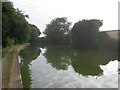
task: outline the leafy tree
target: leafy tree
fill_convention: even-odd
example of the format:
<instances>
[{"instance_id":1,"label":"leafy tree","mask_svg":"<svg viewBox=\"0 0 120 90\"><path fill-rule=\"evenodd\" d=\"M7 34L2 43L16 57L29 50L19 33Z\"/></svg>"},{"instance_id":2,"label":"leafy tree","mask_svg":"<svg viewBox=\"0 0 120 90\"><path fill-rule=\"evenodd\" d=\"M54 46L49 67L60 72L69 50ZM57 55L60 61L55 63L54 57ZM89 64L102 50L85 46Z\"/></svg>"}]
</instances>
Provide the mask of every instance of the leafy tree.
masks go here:
<instances>
[{"instance_id":1,"label":"leafy tree","mask_svg":"<svg viewBox=\"0 0 120 90\"><path fill-rule=\"evenodd\" d=\"M2 13L0 13L0 47L2 44ZM2 12L2 3L0 3L0 12Z\"/></svg>"},{"instance_id":2,"label":"leafy tree","mask_svg":"<svg viewBox=\"0 0 120 90\"><path fill-rule=\"evenodd\" d=\"M3 2L2 9L2 15L3 27L2 25L3 30L2 37L3 35L3 39L2 43L3 41L3 45L4 47L14 44L19 43L23 43L29 40L29 28L28 23L25 18L25 16L22 12L22 11L19 10L14 8L12 3L10 2L5 2L4 4Z\"/></svg>"},{"instance_id":3,"label":"leafy tree","mask_svg":"<svg viewBox=\"0 0 120 90\"><path fill-rule=\"evenodd\" d=\"M41 33L39 29L34 25L30 24L30 42L37 42Z\"/></svg>"},{"instance_id":4,"label":"leafy tree","mask_svg":"<svg viewBox=\"0 0 120 90\"><path fill-rule=\"evenodd\" d=\"M2 9L2 22L3 20L2 25L2 46L5 47L10 46L14 44L18 44L25 43L30 41L31 42L36 40L34 39L37 39L39 37L40 33L39 29L34 25L29 24L26 20L26 18L29 18L29 16L24 14L23 12L18 9L15 9L12 3L10 2L5 2L4 4L3 2Z\"/></svg>"},{"instance_id":5,"label":"leafy tree","mask_svg":"<svg viewBox=\"0 0 120 90\"><path fill-rule=\"evenodd\" d=\"M29 25L25 18L27 17L23 14L25 13L21 13L23 12L17 9L15 11L15 15L13 20L11 21L13 21L11 25L12 25L12 28L10 32L14 32L10 34L12 35L11 36L15 38L15 43L21 43L28 42L28 41L30 37L30 30L29 32L30 28Z\"/></svg>"},{"instance_id":6,"label":"leafy tree","mask_svg":"<svg viewBox=\"0 0 120 90\"><path fill-rule=\"evenodd\" d=\"M10 37L9 34L11 28L11 24L12 20L11 21L13 13L14 12L13 5L12 3L3 3L2 6L2 25L3 23L2 28L2 44L4 47L8 45L7 44L8 39L6 39Z\"/></svg>"},{"instance_id":7,"label":"leafy tree","mask_svg":"<svg viewBox=\"0 0 120 90\"><path fill-rule=\"evenodd\" d=\"M71 23L67 21L67 18L63 17L61 18L57 18L51 21L50 24L47 24L46 27L44 34L46 35L47 42L49 42L51 44L65 44L66 42L65 43L65 38L66 38L69 32Z\"/></svg>"},{"instance_id":8,"label":"leafy tree","mask_svg":"<svg viewBox=\"0 0 120 90\"><path fill-rule=\"evenodd\" d=\"M75 24L72 29L71 31L71 35L72 43L74 43L75 46L81 48L91 48L95 42L95 38L97 37L99 33L99 29L102 25L102 20L99 20L93 19L91 20L85 20L79 21L76 23Z\"/></svg>"}]
</instances>

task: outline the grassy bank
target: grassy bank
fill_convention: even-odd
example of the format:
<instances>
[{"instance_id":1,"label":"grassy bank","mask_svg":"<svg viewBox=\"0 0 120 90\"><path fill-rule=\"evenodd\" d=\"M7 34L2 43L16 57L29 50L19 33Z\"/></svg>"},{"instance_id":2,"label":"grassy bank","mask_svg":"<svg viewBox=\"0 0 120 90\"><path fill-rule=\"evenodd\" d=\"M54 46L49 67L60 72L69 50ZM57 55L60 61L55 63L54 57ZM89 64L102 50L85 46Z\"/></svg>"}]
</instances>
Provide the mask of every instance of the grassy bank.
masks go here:
<instances>
[{"instance_id":1,"label":"grassy bank","mask_svg":"<svg viewBox=\"0 0 120 90\"><path fill-rule=\"evenodd\" d=\"M2 79L3 83L2 81L3 87L9 88L10 77L12 64L13 60L13 54L8 57L8 61L6 65L3 67L5 67L3 72L2 75L3 73L2 77L3 81Z\"/></svg>"},{"instance_id":2,"label":"grassy bank","mask_svg":"<svg viewBox=\"0 0 120 90\"><path fill-rule=\"evenodd\" d=\"M1 47L2 56L1 54L2 58L6 55L5 54L14 46L8 46L10 47L2 48Z\"/></svg>"},{"instance_id":3,"label":"grassy bank","mask_svg":"<svg viewBox=\"0 0 120 90\"><path fill-rule=\"evenodd\" d=\"M0 61L2 61L2 46L0 44Z\"/></svg>"},{"instance_id":4,"label":"grassy bank","mask_svg":"<svg viewBox=\"0 0 120 90\"><path fill-rule=\"evenodd\" d=\"M13 67L12 69L13 65L18 64L13 62L16 60L18 60L17 57L18 53L30 44L23 44L21 45L16 45L9 47L3 49L2 51L3 55L1 56L3 56L2 60L3 58L2 63L2 67L3 65L2 72L2 77L3 75L2 80L2 84L3 88L7 88L11 87L12 84L13 86L13 82L18 82L13 80L15 79L13 78L16 78L12 76L17 76L19 79L20 74L19 76L19 73L16 72L16 70L19 71L19 67L18 69L19 65L14 67L14 69Z\"/></svg>"}]
</instances>

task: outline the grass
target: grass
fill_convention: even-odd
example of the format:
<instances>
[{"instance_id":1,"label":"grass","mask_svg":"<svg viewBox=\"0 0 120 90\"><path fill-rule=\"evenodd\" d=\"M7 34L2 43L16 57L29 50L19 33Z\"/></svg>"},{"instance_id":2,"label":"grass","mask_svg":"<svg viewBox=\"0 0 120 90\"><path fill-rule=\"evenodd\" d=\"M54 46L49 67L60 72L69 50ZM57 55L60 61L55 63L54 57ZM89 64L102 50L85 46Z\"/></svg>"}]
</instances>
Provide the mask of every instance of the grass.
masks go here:
<instances>
[{"instance_id":1,"label":"grass","mask_svg":"<svg viewBox=\"0 0 120 90\"><path fill-rule=\"evenodd\" d=\"M0 46L0 61L2 61L2 46Z\"/></svg>"},{"instance_id":2,"label":"grass","mask_svg":"<svg viewBox=\"0 0 120 90\"><path fill-rule=\"evenodd\" d=\"M14 59L14 55L16 52L16 48L21 48L17 46L9 46L11 47L3 48L2 51L2 57L6 56L5 55L6 54L7 57L6 57L5 62L6 62L3 69L2 76L2 82L3 88L9 88L10 86L10 82L11 74L12 64ZM9 54L7 54L5 53L7 53ZM13 47L14 47L14 48L13 49ZM7 59L7 60L6 61L6 59Z\"/></svg>"},{"instance_id":3,"label":"grass","mask_svg":"<svg viewBox=\"0 0 120 90\"><path fill-rule=\"evenodd\" d=\"M13 59L13 54L9 56L7 64L6 63L5 67L3 71L3 74L2 77L3 75L2 79L3 87L8 88L9 86L10 78L12 65Z\"/></svg>"},{"instance_id":4,"label":"grass","mask_svg":"<svg viewBox=\"0 0 120 90\"><path fill-rule=\"evenodd\" d=\"M10 49L14 46L8 46L10 47L2 48L0 49L2 52L1 58L2 57L3 58L5 54L10 50L8 49Z\"/></svg>"}]
</instances>

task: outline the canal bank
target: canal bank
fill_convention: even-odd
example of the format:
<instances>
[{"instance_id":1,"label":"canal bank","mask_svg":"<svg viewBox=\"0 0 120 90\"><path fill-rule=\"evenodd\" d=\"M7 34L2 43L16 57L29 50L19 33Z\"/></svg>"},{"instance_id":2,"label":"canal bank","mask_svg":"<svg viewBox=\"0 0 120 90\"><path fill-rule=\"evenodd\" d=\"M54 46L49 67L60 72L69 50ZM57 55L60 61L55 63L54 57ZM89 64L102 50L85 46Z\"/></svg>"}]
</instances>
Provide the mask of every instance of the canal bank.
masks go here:
<instances>
[{"instance_id":1,"label":"canal bank","mask_svg":"<svg viewBox=\"0 0 120 90\"><path fill-rule=\"evenodd\" d=\"M2 88L22 88L23 86L22 87L22 82L20 68L19 64L18 57L19 52L25 48L29 45L27 42L26 44L18 45L13 46L5 55L2 62L2 77L3 75L2 80Z\"/></svg>"}]
</instances>

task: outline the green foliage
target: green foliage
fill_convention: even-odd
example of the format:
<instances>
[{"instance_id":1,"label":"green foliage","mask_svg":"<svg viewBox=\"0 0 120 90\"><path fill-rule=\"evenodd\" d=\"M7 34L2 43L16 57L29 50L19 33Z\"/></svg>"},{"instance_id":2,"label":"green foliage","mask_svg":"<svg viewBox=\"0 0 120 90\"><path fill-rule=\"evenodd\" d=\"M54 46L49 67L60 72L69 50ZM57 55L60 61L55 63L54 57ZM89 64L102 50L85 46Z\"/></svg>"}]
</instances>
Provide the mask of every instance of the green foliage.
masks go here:
<instances>
[{"instance_id":1,"label":"green foliage","mask_svg":"<svg viewBox=\"0 0 120 90\"><path fill-rule=\"evenodd\" d=\"M112 49L114 50L118 48L115 48L117 44L117 41L112 39L105 33L100 33L99 28L103 25L102 20L93 19L91 20L86 20L78 21L78 22L74 24L73 28L70 31L70 27L71 23L69 22L68 21L66 17L58 18L53 19L50 23L46 25L46 29L45 29L44 33L46 36L41 38L39 37L41 33L38 28L34 25L30 24L26 21L26 18L29 18L29 16L24 14L23 12L18 9L16 9L14 8L12 3L11 2L7 3L3 3L2 8L2 19L3 23L2 30L3 28L2 37L2 46L5 47L10 46L14 44L24 43L26 42L35 43L46 44L65 45L70 45L80 49L94 49L98 48L103 49L101 48L106 47L106 49Z\"/></svg>"},{"instance_id":2,"label":"green foliage","mask_svg":"<svg viewBox=\"0 0 120 90\"><path fill-rule=\"evenodd\" d=\"M71 39L72 43L76 48L83 49L103 49L103 46L105 51L105 49L108 50L117 50L117 40L115 40L109 37L107 33L105 32L100 32L99 28L103 25L102 20L99 20L94 19L90 20L85 20L79 21L76 23L75 24L72 29L71 32Z\"/></svg>"},{"instance_id":3,"label":"green foliage","mask_svg":"<svg viewBox=\"0 0 120 90\"><path fill-rule=\"evenodd\" d=\"M41 33L38 28L34 25L31 25L30 23L30 42L37 42Z\"/></svg>"},{"instance_id":4,"label":"green foliage","mask_svg":"<svg viewBox=\"0 0 120 90\"><path fill-rule=\"evenodd\" d=\"M51 21L50 24L47 24L46 27L44 34L46 35L46 39L48 43L53 44L66 44L65 40L66 42L65 38L68 37L65 35L68 35L70 28L69 26L72 24L67 21L67 18L64 17L62 18L57 18Z\"/></svg>"},{"instance_id":5,"label":"green foliage","mask_svg":"<svg viewBox=\"0 0 120 90\"><path fill-rule=\"evenodd\" d=\"M78 22L74 24L73 28L70 30L70 24L67 20L67 18L56 18L56 19L51 21L50 24L47 25L44 33L46 34L46 39L45 37L44 41L51 44L64 45L68 45L76 47L74 48L83 49L103 49L104 46L106 50L117 50L117 40L115 40L109 37L107 33L105 32L100 32L99 28L103 25L103 21L101 20L93 19L89 20L85 20L79 21Z\"/></svg>"},{"instance_id":6,"label":"green foliage","mask_svg":"<svg viewBox=\"0 0 120 90\"><path fill-rule=\"evenodd\" d=\"M2 13L0 13L0 45L2 45ZM2 12L2 3L0 3L0 12Z\"/></svg>"},{"instance_id":7,"label":"green foliage","mask_svg":"<svg viewBox=\"0 0 120 90\"><path fill-rule=\"evenodd\" d=\"M75 46L81 48L86 48L93 47L91 46L95 43L95 39L98 35L100 26L102 26L102 21L93 19L94 20L85 20L79 21L76 23L75 24L72 29L71 32L72 44L73 42Z\"/></svg>"},{"instance_id":8,"label":"green foliage","mask_svg":"<svg viewBox=\"0 0 120 90\"><path fill-rule=\"evenodd\" d=\"M2 8L2 15L3 27L2 25L3 30L2 34L3 38L3 41L2 42L4 47L9 46L12 44L20 43L24 43L24 42L28 41L29 37L29 28L28 23L25 19L25 15L22 13L23 12L17 9L14 9L13 5L10 1L9 3L7 2L5 3L3 3Z\"/></svg>"},{"instance_id":9,"label":"green foliage","mask_svg":"<svg viewBox=\"0 0 120 90\"><path fill-rule=\"evenodd\" d=\"M7 45L9 46L13 45L15 41L13 40L15 39L7 37L6 42L7 40Z\"/></svg>"},{"instance_id":10,"label":"green foliage","mask_svg":"<svg viewBox=\"0 0 120 90\"><path fill-rule=\"evenodd\" d=\"M3 23L2 28L3 32L2 30L2 46L5 47L15 44L24 43L30 41L30 42L35 41L35 39L39 37L40 33L39 29L34 25L29 24L26 20L26 16L28 18L29 16L24 14L23 12L18 9L16 9L14 8L12 3L10 2L5 2L7 3L3 3L2 8L2 19Z\"/></svg>"},{"instance_id":11,"label":"green foliage","mask_svg":"<svg viewBox=\"0 0 120 90\"><path fill-rule=\"evenodd\" d=\"M10 57L9 55L8 63L6 64L2 74L3 75L2 80L2 84L4 88L9 88L10 80L11 71L13 59L13 55L11 55ZM12 54L13 54L13 53L12 52Z\"/></svg>"},{"instance_id":12,"label":"green foliage","mask_svg":"<svg viewBox=\"0 0 120 90\"><path fill-rule=\"evenodd\" d=\"M4 58L5 54L14 46L8 46L10 47L2 48L2 58Z\"/></svg>"}]
</instances>

